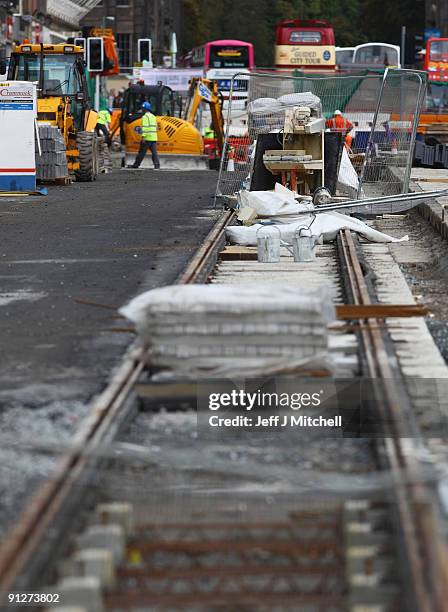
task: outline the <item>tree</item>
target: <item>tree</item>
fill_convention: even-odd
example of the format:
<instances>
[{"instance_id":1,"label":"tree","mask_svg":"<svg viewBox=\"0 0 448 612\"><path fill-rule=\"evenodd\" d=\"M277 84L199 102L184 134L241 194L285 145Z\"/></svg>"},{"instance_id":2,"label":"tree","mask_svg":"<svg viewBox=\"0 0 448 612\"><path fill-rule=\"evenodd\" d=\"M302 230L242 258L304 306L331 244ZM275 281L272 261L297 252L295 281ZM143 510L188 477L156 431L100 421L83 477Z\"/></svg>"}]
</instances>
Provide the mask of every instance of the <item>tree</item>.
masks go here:
<instances>
[{"instance_id":1,"label":"tree","mask_svg":"<svg viewBox=\"0 0 448 612\"><path fill-rule=\"evenodd\" d=\"M361 22L363 23L363 31L365 36L368 41L372 41L387 42L395 44L400 44L401 34L401 27L406 26L409 31L423 34L425 23L425 4L424 0L394 0L393 2L383 3L379 11L377 0L361 0L360 7Z\"/></svg>"},{"instance_id":2,"label":"tree","mask_svg":"<svg viewBox=\"0 0 448 612\"><path fill-rule=\"evenodd\" d=\"M352 46L370 41L389 42L399 44L401 26L406 25L410 31L423 32L424 26L424 0L395 0L379 5L378 0L238 0L223 0L219 3L212 3L205 0L184 0L185 22L185 51L190 50L194 45L218 38L229 38L245 40L254 44L256 62L258 66L273 66L276 23L283 19L325 19L334 26L336 46Z\"/></svg>"}]
</instances>

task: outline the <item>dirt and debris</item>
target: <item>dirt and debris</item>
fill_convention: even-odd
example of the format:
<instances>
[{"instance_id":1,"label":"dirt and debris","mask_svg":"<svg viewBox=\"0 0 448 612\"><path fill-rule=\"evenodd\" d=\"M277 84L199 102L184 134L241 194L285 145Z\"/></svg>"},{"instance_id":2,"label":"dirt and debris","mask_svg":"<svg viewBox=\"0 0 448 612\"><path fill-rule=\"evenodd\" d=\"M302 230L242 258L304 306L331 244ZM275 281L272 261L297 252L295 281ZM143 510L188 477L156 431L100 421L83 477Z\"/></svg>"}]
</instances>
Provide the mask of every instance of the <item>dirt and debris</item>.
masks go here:
<instances>
[{"instance_id":1,"label":"dirt and debris","mask_svg":"<svg viewBox=\"0 0 448 612\"><path fill-rule=\"evenodd\" d=\"M394 257L402 269L413 295L418 303L426 305L431 311L430 315L425 319L434 340L445 360L448 361L448 243L434 231L431 227L414 209L407 214L385 219L377 219L374 224L380 231L387 232L395 236L409 235L409 243L394 244L389 245Z\"/></svg>"}]
</instances>

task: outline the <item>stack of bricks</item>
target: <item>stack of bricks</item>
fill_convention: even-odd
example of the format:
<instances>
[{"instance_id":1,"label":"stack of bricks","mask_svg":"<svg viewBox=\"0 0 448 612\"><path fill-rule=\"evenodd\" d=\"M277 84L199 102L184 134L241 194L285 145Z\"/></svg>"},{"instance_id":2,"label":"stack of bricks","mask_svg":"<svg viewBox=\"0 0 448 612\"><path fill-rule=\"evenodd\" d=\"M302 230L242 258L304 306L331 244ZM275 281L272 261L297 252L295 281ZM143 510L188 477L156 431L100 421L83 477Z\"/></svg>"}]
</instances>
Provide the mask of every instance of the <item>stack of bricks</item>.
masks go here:
<instances>
[{"instance_id":1,"label":"stack of bricks","mask_svg":"<svg viewBox=\"0 0 448 612\"><path fill-rule=\"evenodd\" d=\"M100 172L105 174L111 172L113 167L113 164L108 143L104 137L99 137L99 168Z\"/></svg>"},{"instance_id":2,"label":"stack of bricks","mask_svg":"<svg viewBox=\"0 0 448 612\"><path fill-rule=\"evenodd\" d=\"M66 152L66 145L61 132L56 126L41 126L39 128L39 135L41 150L40 156L36 143L36 168L37 180L42 181L51 181L63 178L67 178L69 175Z\"/></svg>"}]
</instances>

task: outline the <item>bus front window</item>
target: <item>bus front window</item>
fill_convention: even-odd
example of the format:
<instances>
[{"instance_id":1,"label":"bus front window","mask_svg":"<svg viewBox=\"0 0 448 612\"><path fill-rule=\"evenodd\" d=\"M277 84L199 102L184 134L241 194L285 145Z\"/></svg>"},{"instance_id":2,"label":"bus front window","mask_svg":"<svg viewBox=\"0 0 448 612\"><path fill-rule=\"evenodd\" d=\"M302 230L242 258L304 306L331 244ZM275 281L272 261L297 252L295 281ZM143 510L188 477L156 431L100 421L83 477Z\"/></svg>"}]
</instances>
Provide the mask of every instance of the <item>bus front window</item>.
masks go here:
<instances>
[{"instance_id":1,"label":"bus front window","mask_svg":"<svg viewBox=\"0 0 448 612\"><path fill-rule=\"evenodd\" d=\"M365 65L372 65L380 67L394 66L398 66L398 55L395 49L380 45L371 45L358 50L355 55L354 62Z\"/></svg>"},{"instance_id":2,"label":"bus front window","mask_svg":"<svg viewBox=\"0 0 448 612\"><path fill-rule=\"evenodd\" d=\"M248 47L238 47L211 47L210 52L210 68L221 69L234 69L249 68L249 51Z\"/></svg>"},{"instance_id":3,"label":"bus front window","mask_svg":"<svg viewBox=\"0 0 448 612\"><path fill-rule=\"evenodd\" d=\"M430 60L435 61L448 61L448 41L442 41L438 40L440 41L435 41L430 44Z\"/></svg>"}]
</instances>

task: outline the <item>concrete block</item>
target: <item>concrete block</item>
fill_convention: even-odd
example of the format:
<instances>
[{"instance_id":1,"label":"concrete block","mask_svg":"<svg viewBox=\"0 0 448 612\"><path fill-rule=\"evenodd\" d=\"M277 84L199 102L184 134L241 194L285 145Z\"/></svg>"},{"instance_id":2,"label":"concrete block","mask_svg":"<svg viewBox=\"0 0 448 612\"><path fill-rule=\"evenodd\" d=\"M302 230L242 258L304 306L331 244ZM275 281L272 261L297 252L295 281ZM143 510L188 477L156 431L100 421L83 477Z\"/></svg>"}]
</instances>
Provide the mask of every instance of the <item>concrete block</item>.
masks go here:
<instances>
[{"instance_id":1,"label":"concrete block","mask_svg":"<svg viewBox=\"0 0 448 612\"><path fill-rule=\"evenodd\" d=\"M78 550L87 549L103 549L111 551L115 563L119 562L124 558L125 545L125 536L123 528L119 525L94 525L89 527L86 531L77 538L77 546Z\"/></svg>"},{"instance_id":2,"label":"concrete block","mask_svg":"<svg viewBox=\"0 0 448 612\"><path fill-rule=\"evenodd\" d=\"M252 224L257 218L257 212L252 208L248 206L245 206L239 211L238 216L238 220L242 222L244 224Z\"/></svg>"},{"instance_id":3,"label":"concrete block","mask_svg":"<svg viewBox=\"0 0 448 612\"><path fill-rule=\"evenodd\" d=\"M121 526L127 536L133 531L134 525L134 510L132 504L123 502L113 502L109 503L99 504L96 509L96 513L97 521L102 525L109 525L113 524Z\"/></svg>"},{"instance_id":4,"label":"concrete block","mask_svg":"<svg viewBox=\"0 0 448 612\"><path fill-rule=\"evenodd\" d=\"M87 612L104 612L100 582L97 578L89 576L90 577L71 577L62 579L57 585L55 589L60 595L61 600L65 607L79 607Z\"/></svg>"}]
</instances>

